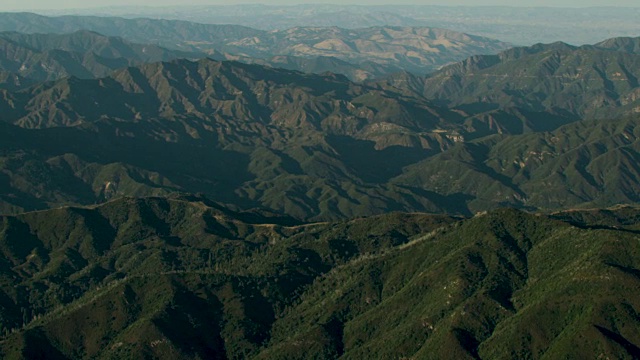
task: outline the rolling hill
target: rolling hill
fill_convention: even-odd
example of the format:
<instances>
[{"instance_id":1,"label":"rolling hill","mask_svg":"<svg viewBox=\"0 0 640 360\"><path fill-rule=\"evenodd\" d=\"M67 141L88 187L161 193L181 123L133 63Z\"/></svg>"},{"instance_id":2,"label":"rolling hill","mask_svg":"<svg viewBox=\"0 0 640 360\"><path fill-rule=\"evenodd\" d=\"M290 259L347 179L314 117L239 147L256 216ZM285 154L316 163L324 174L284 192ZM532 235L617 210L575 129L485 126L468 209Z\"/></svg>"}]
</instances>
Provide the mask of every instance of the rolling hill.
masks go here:
<instances>
[{"instance_id":1,"label":"rolling hill","mask_svg":"<svg viewBox=\"0 0 640 360\"><path fill-rule=\"evenodd\" d=\"M331 72L343 74L352 79L363 80L385 76L401 69L372 62L365 62L357 66L333 57L322 56L314 57L276 56L257 58L217 52L212 50L205 52L171 50L154 45L130 43L119 37L110 37L86 30L81 30L68 34L30 34L14 32L0 32L0 45L4 51L0 60L0 86L13 91L23 89L40 82L55 80L70 76L86 79L109 76L114 71L126 67L176 59L195 59L209 58L220 60L232 60L311 73L320 73Z\"/></svg>"},{"instance_id":2,"label":"rolling hill","mask_svg":"<svg viewBox=\"0 0 640 360\"><path fill-rule=\"evenodd\" d=\"M638 36L637 19L640 15L638 7L622 7L605 5L582 7L577 11L575 7L521 6L437 5L425 5L396 3L384 5L328 4L273 5L256 4L145 7L133 6L114 6L84 9L46 10L41 13L49 15L83 15L116 16L131 18L157 18L183 20L215 24L249 24L253 27L266 30L286 29L300 26L358 28L381 26L426 26L442 28L493 38L519 45L531 45L535 43L561 41L576 45L593 43L609 37L628 36Z\"/></svg>"},{"instance_id":3,"label":"rolling hill","mask_svg":"<svg viewBox=\"0 0 640 360\"><path fill-rule=\"evenodd\" d=\"M296 27L284 30L266 31L234 25L212 25L173 20L139 19L129 19L110 17L92 17L72 16L48 17L27 13L1 13L0 18L0 31L15 31L25 33L64 33L86 30L110 36L117 36L136 43L153 44L172 49L190 52L203 52L209 54L226 54L269 62L273 57L282 56L309 59L320 57L331 57L341 61L350 63L352 67L363 68L358 72L352 70L347 73L354 80L365 80L380 75L372 70L372 64L385 69L384 75L400 69L425 74L448 64L476 54L493 54L510 47L507 43L491 39L443 29L423 27L399 27L383 26L355 29L345 29L334 27Z\"/></svg>"}]
</instances>

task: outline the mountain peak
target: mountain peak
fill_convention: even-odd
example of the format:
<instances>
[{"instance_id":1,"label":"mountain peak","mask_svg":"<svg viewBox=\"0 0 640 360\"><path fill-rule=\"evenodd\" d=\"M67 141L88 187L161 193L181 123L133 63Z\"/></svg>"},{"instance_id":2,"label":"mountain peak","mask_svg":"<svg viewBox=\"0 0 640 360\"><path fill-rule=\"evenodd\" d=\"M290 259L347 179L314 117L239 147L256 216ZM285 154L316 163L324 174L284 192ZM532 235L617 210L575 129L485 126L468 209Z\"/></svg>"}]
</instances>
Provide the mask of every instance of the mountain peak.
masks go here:
<instances>
[{"instance_id":1,"label":"mountain peak","mask_svg":"<svg viewBox=\"0 0 640 360\"><path fill-rule=\"evenodd\" d=\"M617 37L608 39L594 45L596 47L602 49L606 49L614 51L622 51L634 54L640 54L640 37Z\"/></svg>"}]
</instances>

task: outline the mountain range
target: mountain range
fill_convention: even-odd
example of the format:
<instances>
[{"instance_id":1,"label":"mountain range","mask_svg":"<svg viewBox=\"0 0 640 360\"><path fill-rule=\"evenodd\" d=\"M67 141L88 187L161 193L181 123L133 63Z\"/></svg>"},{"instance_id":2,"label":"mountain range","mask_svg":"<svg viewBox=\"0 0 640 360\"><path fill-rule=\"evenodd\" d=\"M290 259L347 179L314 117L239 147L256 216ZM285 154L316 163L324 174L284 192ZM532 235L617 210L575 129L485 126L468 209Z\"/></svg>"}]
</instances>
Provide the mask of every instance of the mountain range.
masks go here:
<instances>
[{"instance_id":1,"label":"mountain range","mask_svg":"<svg viewBox=\"0 0 640 360\"><path fill-rule=\"evenodd\" d=\"M419 214L394 214L335 223L295 224L284 218L232 211L203 199L176 197L172 198L121 199L91 208L64 208L0 218L0 279L0 305L3 309L0 327L5 335L0 350L5 358L131 358L148 357L164 359L226 358L321 358L381 358L398 356L432 358L590 357L633 358L639 355L637 303L638 273L637 209L626 207L605 210L535 215L505 209L467 219Z\"/></svg>"},{"instance_id":2,"label":"mountain range","mask_svg":"<svg viewBox=\"0 0 640 360\"><path fill-rule=\"evenodd\" d=\"M511 206L533 210L591 206L606 206L637 201L636 183L637 119L630 106L608 101L601 112L570 112L563 101L534 103L520 98L517 103L461 103L454 107L438 99L430 100L414 86L399 87L397 80L362 85L335 74L311 75L254 65L205 59L195 62L184 60L126 68L106 78L85 80L71 78L39 85L17 92L5 92L1 104L5 122L2 170L6 192L1 195L3 211L12 213L71 204L92 204L125 195L165 195L173 192L202 193L221 202L246 208L261 207L303 220L325 220L385 213L390 210L440 212L466 215L502 206ZM559 48L592 56L594 62L582 61L596 72L604 55L632 61L637 55L615 49L577 50L566 45L553 44L515 50L496 56L497 60L513 53L528 54L512 61L531 62L529 57L552 56ZM612 95L605 81L592 86L589 94L576 92L585 79L573 76L563 88L575 90L573 109L584 109L601 94ZM469 60L426 78L407 78L428 82L458 68L464 69ZM475 77L456 91L474 88ZM618 114L619 120L597 117ZM608 42L629 44L628 38ZM520 77L512 80L526 89ZM544 81L546 72L536 76ZM528 83L539 86L535 79Z\"/></svg>"},{"instance_id":3,"label":"mountain range","mask_svg":"<svg viewBox=\"0 0 640 360\"><path fill-rule=\"evenodd\" d=\"M130 66L177 59L194 59L210 58L218 60L232 60L311 73L335 72L360 80L383 77L400 69L371 62L356 65L331 57L322 56L314 57L276 56L261 58L255 58L212 51L206 52L190 52L171 50L154 45L133 44L119 37L107 37L91 31L80 30L70 34L30 34L11 32L0 33L0 42L3 49L0 60L0 87L10 90L20 90L44 81L56 80L71 76L84 79L97 78L107 76L116 70Z\"/></svg>"},{"instance_id":4,"label":"mountain range","mask_svg":"<svg viewBox=\"0 0 640 360\"><path fill-rule=\"evenodd\" d=\"M496 109L514 108L534 112L552 112L562 116L580 119L611 118L640 113L640 88L638 84L640 73L640 38L615 38L593 45L575 47L564 43L540 44L529 47L514 48L495 55L473 56L463 61L446 67L425 77L416 77L410 74L391 75L385 85L396 87L401 91L434 100L436 104L452 107Z\"/></svg>"},{"instance_id":5,"label":"mountain range","mask_svg":"<svg viewBox=\"0 0 640 360\"><path fill-rule=\"evenodd\" d=\"M365 80L381 74L377 71L387 74L403 69L421 74L425 74L445 65L476 54L492 54L508 48L509 44L492 39L442 29L423 27L396 27L384 26L349 30L335 27L299 27L275 31L264 31L236 25L212 25L173 20L106 18L73 16L46 17L28 13L0 13L0 31L11 31L31 34L36 33L61 34L85 30L96 32L108 36L115 36L140 44L154 44L171 49L190 52L202 52L209 55L229 54L225 59L237 59L248 58L249 62L273 62L277 66L287 62L277 58L281 56L305 59L332 58L351 64L348 73L355 80ZM310 61L306 69L302 66L294 68L302 71L315 70Z\"/></svg>"},{"instance_id":6,"label":"mountain range","mask_svg":"<svg viewBox=\"0 0 640 360\"><path fill-rule=\"evenodd\" d=\"M68 16L52 18L17 12L0 18L0 104L0 358L15 359L361 359L366 358L475 359L635 359L640 358L640 304L637 295L640 284L640 116L640 38L620 37L578 47L561 42L511 48L499 41L435 28L382 26L362 28L302 27L267 31L232 25L205 25L185 21ZM415 6L415 14L364 13L353 22L418 18L423 8ZM300 6L310 16L322 6Z\"/></svg>"},{"instance_id":7,"label":"mountain range","mask_svg":"<svg viewBox=\"0 0 640 360\"><path fill-rule=\"evenodd\" d=\"M74 33L58 35L52 34L27 34L12 32L0 33L0 47L2 51L0 55L0 68L7 75L0 83L2 87L12 90L19 90L41 82L60 79L71 76L86 79L103 77L120 68L154 62L165 61L183 58L196 59L206 57L201 53L193 53L170 50L153 45L141 45L128 42L120 38L103 36L89 31L79 31Z\"/></svg>"},{"instance_id":8,"label":"mountain range","mask_svg":"<svg viewBox=\"0 0 640 360\"><path fill-rule=\"evenodd\" d=\"M305 218L313 212L339 213L334 208L345 196L340 194L346 188L361 183L360 176L379 181L399 171L401 166L393 157L407 149L405 162L454 143L458 137L436 129L445 125L445 119L459 116L454 111L430 106L427 102L410 102L386 96L384 92L370 90L336 75L309 75L259 66L205 59L197 62L184 60L133 67L114 73L112 77L94 80L67 79L40 85L15 93L6 92L2 108L5 120L2 145L8 157L36 156L33 160L48 169L53 157L72 155L72 168L52 170L58 175L81 176L77 171L93 164L121 166L127 164L160 180L171 172L171 182L177 182L189 192L216 193L235 202L237 197L276 203ZM300 184L302 193L311 185L319 192L327 192L326 204L318 205L320 197L310 194L301 199L287 199L280 186L288 187L291 180ZM358 157L376 153L385 154L388 169L382 173L357 165ZM24 167L27 184L10 180L23 170L7 168L8 183L22 189L12 195L34 193L27 183L37 185L40 180L30 180L35 174ZM88 189L97 186L95 194L103 193L107 182L119 187L119 179L89 185ZM366 210L372 206L348 200L345 211L352 213L349 203ZM22 166L30 162L23 160L7 163ZM398 133L390 139L381 135L387 132ZM393 147L397 143L407 143L411 147ZM343 153L354 166L345 164ZM252 180L265 181L260 187ZM91 171L85 181L97 174ZM282 185L269 186L274 180ZM277 194L278 199L267 199ZM349 149L354 144L357 150Z\"/></svg>"},{"instance_id":9,"label":"mountain range","mask_svg":"<svg viewBox=\"0 0 640 360\"><path fill-rule=\"evenodd\" d=\"M44 15L81 15L116 16L128 18L156 18L182 20L213 24L249 24L253 27L265 30L281 30L301 26L355 28L386 26L436 27L493 38L519 45L529 45L561 41L576 45L589 44L613 37L638 36L637 19L640 15L638 7L606 6L565 7L555 6L524 6L422 5L416 4L411 5L395 4L380 5L320 4L277 5L253 4L148 7L124 6L113 6L87 9L41 10Z\"/></svg>"}]
</instances>

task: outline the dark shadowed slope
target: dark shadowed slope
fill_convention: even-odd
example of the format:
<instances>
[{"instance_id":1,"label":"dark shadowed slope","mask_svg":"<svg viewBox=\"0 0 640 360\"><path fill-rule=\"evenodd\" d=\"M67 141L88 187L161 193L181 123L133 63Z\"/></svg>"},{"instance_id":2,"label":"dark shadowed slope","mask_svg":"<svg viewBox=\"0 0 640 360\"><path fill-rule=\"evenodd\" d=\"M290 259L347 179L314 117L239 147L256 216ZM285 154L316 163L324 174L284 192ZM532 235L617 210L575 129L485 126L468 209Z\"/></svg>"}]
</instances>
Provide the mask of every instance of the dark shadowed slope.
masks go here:
<instances>
[{"instance_id":1,"label":"dark shadowed slope","mask_svg":"<svg viewBox=\"0 0 640 360\"><path fill-rule=\"evenodd\" d=\"M21 127L5 124L2 134L2 206L4 213L69 204L90 204L125 195L160 195L178 191L192 193L203 192L214 199L246 208L261 206L303 219L332 219L399 211L421 211L466 214L502 206L559 209L580 206L606 206L637 201L636 116L614 121L578 122L558 128L564 121L525 111L503 112L499 121L482 122L459 108L447 109L415 96L397 96L392 92L353 83L338 75L309 75L255 65L207 60L192 62L183 60L124 69L107 78L92 80L68 79L39 85L20 92L5 92L0 104L5 120ZM505 134L557 129L510 137Z\"/></svg>"}]
</instances>

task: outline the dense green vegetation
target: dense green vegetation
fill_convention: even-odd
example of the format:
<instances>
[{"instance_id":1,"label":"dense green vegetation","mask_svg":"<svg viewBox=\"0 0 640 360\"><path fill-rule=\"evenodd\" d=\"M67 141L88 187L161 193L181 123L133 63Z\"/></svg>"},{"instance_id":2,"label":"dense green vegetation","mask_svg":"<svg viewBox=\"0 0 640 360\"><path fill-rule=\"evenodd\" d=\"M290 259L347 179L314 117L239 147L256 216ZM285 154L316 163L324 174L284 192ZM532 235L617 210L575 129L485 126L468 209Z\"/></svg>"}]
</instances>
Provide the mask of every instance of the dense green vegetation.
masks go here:
<instances>
[{"instance_id":1,"label":"dense green vegetation","mask_svg":"<svg viewBox=\"0 0 640 360\"><path fill-rule=\"evenodd\" d=\"M456 146L448 151L406 168L404 174L393 180L398 183L413 186L429 183L432 189L444 195L465 194L470 200L467 205L476 212L498 204L536 209L565 209L575 207L606 207L621 203L637 203L639 199L637 184L640 177L638 166L638 117L614 121L584 121L569 125L549 133L539 133L508 137L492 137Z\"/></svg>"},{"instance_id":2,"label":"dense green vegetation","mask_svg":"<svg viewBox=\"0 0 640 360\"><path fill-rule=\"evenodd\" d=\"M174 354L190 357L218 352L226 357L236 357L257 351L267 337L276 315L295 302L307 285L326 272L364 254L375 254L407 242L409 238L455 221L451 217L399 214L342 223L298 225L290 219L257 213L239 213L194 198L121 199L93 208L65 208L2 218L0 230L0 248L2 252L2 327L5 337L2 348L8 357L27 351L23 355L29 357L29 351L48 351L52 346L66 356L124 356L129 350L138 355L151 350L155 346L138 346L168 331L168 339L160 341L159 353L169 358ZM58 334L36 346L31 345L32 334L38 338L45 327ZM74 337L54 339L57 335Z\"/></svg>"},{"instance_id":3,"label":"dense green vegetation","mask_svg":"<svg viewBox=\"0 0 640 360\"><path fill-rule=\"evenodd\" d=\"M576 212L552 215L556 218L571 217L573 224L513 210L501 210L464 220L441 216L401 213L334 223L295 224L292 220L267 214L235 212L198 198L174 198L122 199L91 208L64 208L1 218L0 232L2 312L1 325L4 333L0 346L4 357L111 358L133 357L178 358L374 358L399 357L440 358L589 357L632 358L638 355L637 289L640 247L634 230L604 226L592 228L600 216L589 211L590 220L582 222ZM640 211L633 208L606 209L620 220L640 218Z\"/></svg>"}]
</instances>

